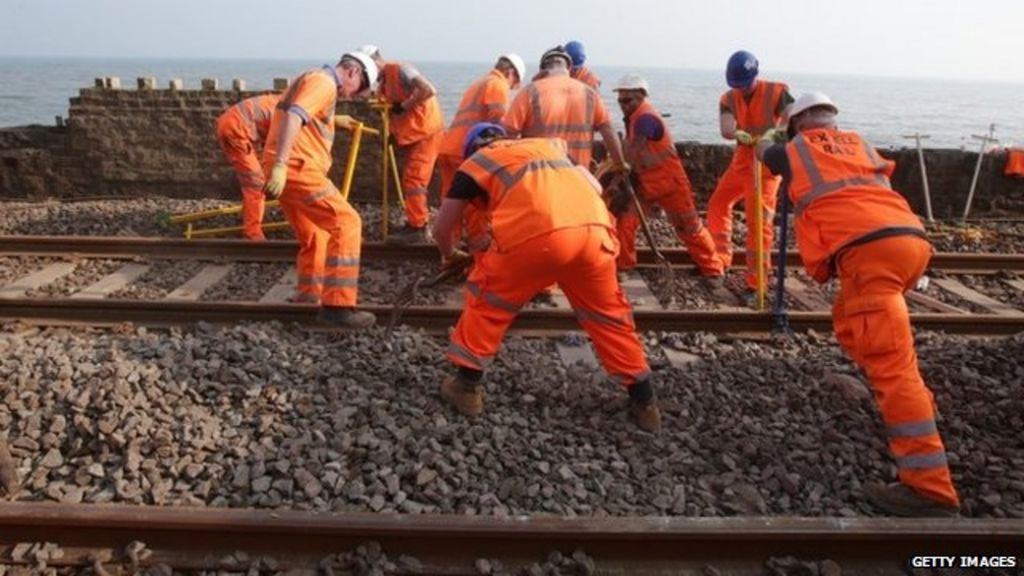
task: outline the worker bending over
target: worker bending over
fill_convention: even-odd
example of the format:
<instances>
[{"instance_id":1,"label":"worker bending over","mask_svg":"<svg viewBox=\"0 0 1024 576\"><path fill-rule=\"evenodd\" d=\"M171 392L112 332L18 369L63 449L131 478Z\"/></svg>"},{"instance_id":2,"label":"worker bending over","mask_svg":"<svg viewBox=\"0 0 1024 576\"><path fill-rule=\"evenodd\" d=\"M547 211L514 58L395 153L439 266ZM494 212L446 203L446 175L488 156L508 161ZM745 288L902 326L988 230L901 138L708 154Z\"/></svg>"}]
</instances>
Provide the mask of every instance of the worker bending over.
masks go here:
<instances>
[{"instance_id":1,"label":"worker bending over","mask_svg":"<svg viewBox=\"0 0 1024 576\"><path fill-rule=\"evenodd\" d=\"M945 450L936 425L933 398L919 371L908 311L903 293L913 288L927 267L932 251L923 227L902 196L891 189L889 179L895 164L880 157L874 148L856 132L840 130L836 124L837 106L824 94L813 92L801 95L791 107L789 122L790 141L786 144L758 143L756 152L773 173L781 175L794 210L796 239L807 273L821 283L838 276L840 287L832 309L836 340L869 377L888 434L889 444L898 468L899 484L867 484L863 490L869 501L888 513L904 516L956 516L960 502L952 481Z\"/></svg>"},{"instance_id":2,"label":"worker bending over","mask_svg":"<svg viewBox=\"0 0 1024 576\"><path fill-rule=\"evenodd\" d=\"M280 98L279 94L267 94L247 98L231 106L218 117L216 123L216 137L226 157L231 164L237 176L241 188L243 237L252 240L265 240L262 225L265 210L264 177L259 155L266 140L273 112Z\"/></svg>"},{"instance_id":3,"label":"worker bending over","mask_svg":"<svg viewBox=\"0 0 1024 576\"><path fill-rule=\"evenodd\" d=\"M691 185L675 147L675 143L659 112L648 100L649 86L644 78L635 74L628 74L622 78L614 89L626 123L625 155L639 183L638 192L645 204L658 204L664 209L667 218L702 274L714 286L720 285L724 269L716 254L714 244L709 232L702 224L694 202ZM618 238L622 245L618 260L619 271L632 269L637 263L635 239L640 220L634 205L628 198L613 201L613 210L617 215Z\"/></svg>"},{"instance_id":4,"label":"worker bending over","mask_svg":"<svg viewBox=\"0 0 1024 576\"><path fill-rule=\"evenodd\" d=\"M725 268L732 264L732 209L739 200L744 204L747 228L746 249L746 299L748 306L754 303L758 286L756 258L757 234L755 230L755 201L754 156L752 146L761 135L779 124L785 109L792 99L785 84L758 79L758 60L748 51L738 51L729 58L726 71L727 83L731 88L720 97L720 131L723 138L736 141L738 145L726 171L718 181L709 201L707 220L720 261ZM770 250L773 238L773 222L779 179L762 167L762 234L764 251ZM771 267L770 258L764 257L765 279Z\"/></svg>"},{"instance_id":5,"label":"worker bending over","mask_svg":"<svg viewBox=\"0 0 1024 576\"><path fill-rule=\"evenodd\" d=\"M339 97L349 97L373 84L377 75L376 64L360 51L343 54L338 64L306 72L294 79L275 108L263 157L263 168L267 178L264 190L270 196L279 197L282 210L294 229L299 245L297 261L297 291L311 303L323 302L317 319L343 327L364 328L374 325L374 315L364 311L356 311L361 243L361 218L328 178L335 127L334 111Z\"/></svg>"},{"instance_id":6,"label":"worker bending over","mask_svg":"<svg viewBox=\"0 0 1024 576\"><path fill-rule=\"evenodd\" d=\"M521 307L546 286L557 281L573 307L581 325L591 337L598 356L607 373L629 391L630 412L640 429L658 431L661 418L651 383L651 373L635 329L631 309L618 284L614 268L618 245L596 180L567 157L563 142L549 138L503 139L506 131L499 125L483 123L473 127L467 136L465 151L467 159L460 168L434 224L434 238L446 263L470 257L456 252L450 239L468 203L484 212L492 236L488 250L478 255L465 287L465 307L452 335L446 356L458 369L441 383L441 396L466 415L475 416L483 411L483 378L485 369L496 354L505 333Z\"/></svg>"},{"instance_id":7,"label":"worker bending over","mask_svg":"<svg viewBox=\"0 0 1024 576\"><path fill-rule=\"evenodd\" d=\"M428 190L443 135L444 126L442 112L438 102L436 89L426 77L411 64L394 61L385 61L377 47L369 45L362 49L370 56L381 71L380 95L390 104L389 131L405 154L405 163L402 173L401 185L404 195L406 223L388 237L389 242L401 244L427 243L426 228L429 218L427 198Z\"/></svg>"}]
</instances>

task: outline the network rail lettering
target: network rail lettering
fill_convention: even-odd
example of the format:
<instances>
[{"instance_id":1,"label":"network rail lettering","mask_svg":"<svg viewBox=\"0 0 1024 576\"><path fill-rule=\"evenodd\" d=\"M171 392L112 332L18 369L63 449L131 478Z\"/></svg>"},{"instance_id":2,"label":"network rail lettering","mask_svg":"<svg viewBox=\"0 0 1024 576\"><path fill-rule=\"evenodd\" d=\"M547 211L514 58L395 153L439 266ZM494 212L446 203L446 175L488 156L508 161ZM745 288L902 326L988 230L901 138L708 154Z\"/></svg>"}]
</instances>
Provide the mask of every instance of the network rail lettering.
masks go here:
<instances>
[{"instance_id":1,"label":"network rail lettering","mask_svg":"<svg viewBox=\"0 0 1024 576\"><path fill-rule=\"evenodd\" d=\"M962 555L960 556L913 556L910 560L911 567L916 568L1014 568L1020 565L1016 556L982 556Z\"/></svg>"}]
</instances>

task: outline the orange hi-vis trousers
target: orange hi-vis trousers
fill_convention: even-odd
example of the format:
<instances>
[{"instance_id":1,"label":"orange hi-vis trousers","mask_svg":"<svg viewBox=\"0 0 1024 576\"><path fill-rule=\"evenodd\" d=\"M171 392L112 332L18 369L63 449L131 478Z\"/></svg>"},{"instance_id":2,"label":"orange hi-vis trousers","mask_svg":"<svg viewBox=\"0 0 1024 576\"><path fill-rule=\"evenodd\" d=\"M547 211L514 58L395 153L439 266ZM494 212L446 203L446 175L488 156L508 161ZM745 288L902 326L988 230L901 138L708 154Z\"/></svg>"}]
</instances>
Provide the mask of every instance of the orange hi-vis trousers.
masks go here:
<instances>
[{"instance_id":1,"label":"orange hi-vis trousers","mask_svg":"<svg viewBox=\"0 0 1024 576\"><path fill-rule=\"evenodd\" d=\"M265 209L265 200L263 191L264 177L259 158L251 142L246 138L232 138L228 135L218 134L218 138L225 155L236 173L240 184L242 204L242 224L244 237L253 240L265 240L262 225Z\"/></svg>"},{"instance_id":2,"label":"orange hi-vis trousers","mask_svg":"<svg viewBox=\"0 0 1024 576\"><path fill-rule=\"evenodd\" d=\"M352 307L356 305L358 292L359 265L362 233L360 216L326 177L309 175L293 178L293 171L280 198L280 205L287 219L294 229L299 245L297 260L297 290L300 301L321 302L325 305Z\"/></svg>"},{"instance_id":3,"label":"orange hi-vis trousers","mask_svg":"<svg viewBox=\"0 0 1024 576\"><path fill-rule=\"evenodd\" d=\"M643 205L658 204L665 212L668 220L675 230L678 238L687 248L690 255L704 276L712 277L724 275L724 267L718 257L710 232L702 225L691 194L674 192L652 200L643 200ZM631 204L627 211L617 218L617 235L622 247L617 260L618 268L622 270L632 269L637 264L636 241L636 232L641 223L635 207Z\"/></svg>"},{"instance_id":4,"label":"orange hi-vis trousers","mask_svg":"<svg viewBox=\"0 0 1024 576\"><path fill-rule=\"evenodd\" d=\"M889 436L889 445L898 466L900 481L933 500L958 506L959 499L951 478L944 447L936 426L933 397L920 375L908 311L903 294L912 288L925 270L931 255L931 247L925 240L913 236L896 236L870 242L847 249L840 256L838 267L840 290L833 307L833 318L836 336L843 348L867 374Z\"/></svg>"},{"instance_id":5,"label":"orange hi-vis trousers","mask_svg":"<svg viewBox=\"0 0 1024 576\"><path fill-rule=\"evenodd\" d=\"M630 306L617 282L615 260L618 246L612 233L606 228L594 225L556 230L525 242L503 253L491 248L478 256L465 286L465 308L451 337L447 357L456 365L483 371L498 351L504 335L520 309L545 287L557 282L567 296L583 329L590 335L599 360L612 378L627 387L649 376L650 370L641 344L637 336Z\"/></svg>"},{"instance_id":6,"label":"orange hi-vis trousers","mask_svg":"<svg viewBox=\"0 0 1024 576\"><path fill-rule=\"evenodd\" d=\"M404 194L406 219L407 224L417 228L426 226L429 219L428 198L428 188L433 172L441 142L444 135L443 131L434 134L404 147L405 157L405 165L402 171L402 189Z\"/></svg>"},{"instance_id":7,"label":"orange hi-vis trousers","mask_svg":"<svg viewBox=\"0 0 1024 576\"><path fill-rule=\"evenodd\" d=\"M755 189L752 149L742 146L735 151L732 161L718 182L708 204L707 223L720 261L726 269L732 262L733 248L732 244L733 208L737 202L743 201L748 229L746 241L746 285L752 289L757 289L756 266L756 236L753 232L754 221ZM771 174L767 168L762 167L762 228L763 244L766 256L764 262L766 283L772 266L770 254L773 247L774 231L773 226L778 188L781 179Z\"/></svg>"}]
</instances>

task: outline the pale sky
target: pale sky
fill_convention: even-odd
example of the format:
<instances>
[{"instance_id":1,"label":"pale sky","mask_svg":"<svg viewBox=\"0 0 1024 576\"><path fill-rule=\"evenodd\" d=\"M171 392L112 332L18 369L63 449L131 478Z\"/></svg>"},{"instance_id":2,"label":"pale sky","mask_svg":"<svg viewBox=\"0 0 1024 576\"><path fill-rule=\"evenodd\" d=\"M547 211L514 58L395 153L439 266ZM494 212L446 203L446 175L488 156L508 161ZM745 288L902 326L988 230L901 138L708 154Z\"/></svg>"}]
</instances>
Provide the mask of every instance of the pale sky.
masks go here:
<instances>
[{"instance_id":1,"label":"pale sky","mask_svg":"<svg viewBox=\"0 0 1024 576\"><path fill-rule=\"evenodd\" d=\"M865 0L840 2L827 0L653 0L590 0L586 1L516 0L501 2L438 0L381 0L366 2L347 0L0 0L0 56L49 56L296 59L334 60L342 52L368 42L380 45L386 57L411 61L456 61L489 62L501 51L520 52L532 69L545 48L575 38L585 43L592 64L618 66L721 69L732 51L746 48L758 56L763 74L790 72L1024 82L1024 0Z\"/></svg>"}]
</instances>

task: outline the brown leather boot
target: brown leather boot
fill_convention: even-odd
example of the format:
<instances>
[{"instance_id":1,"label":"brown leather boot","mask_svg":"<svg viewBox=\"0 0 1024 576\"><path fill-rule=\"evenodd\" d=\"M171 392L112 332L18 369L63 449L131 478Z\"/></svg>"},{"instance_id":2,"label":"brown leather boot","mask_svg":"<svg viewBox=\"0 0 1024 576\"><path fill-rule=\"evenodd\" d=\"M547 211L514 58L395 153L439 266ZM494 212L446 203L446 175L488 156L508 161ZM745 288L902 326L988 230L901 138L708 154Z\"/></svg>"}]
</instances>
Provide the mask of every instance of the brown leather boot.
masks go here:
<instances>
[{"instance_id":1,"label":"brown leather boot","mask_svg":"<svg viewBox=\"0 0 1024 576\"><path fill-rule=\"evenodd\" d=\"M467 383L460 379L456 373L447 376L441 384L440 389L441 396L465 416L475 417L483 412L483 385Z\"/></svg>"},{"instance_id":2,"label":"brown leather boot","mask_svg":"<svg viewBox=\"0 0 1024 576\"><path fill-rule=\"evenodd\" d=\"M871 483L864 485L863 492L868 501L877 508L893 516L910 517L955 517L959 515L959 507L934 500L923 495L907 485L898 482L889 484Z\"/></svg>"},{"instance_id":3,"label":"brown leather boot","mask_svg":"<svg viewBox=\"0 0 1024 576\"><path fill-rule=\"evenodd\" d=\"M629 410L630 416L640 429L651 433L658 432L661 428L661 414L656 401L652 399L648 402L643 403L637 402L631 402Z\"/></svg>"}]
</instances>

